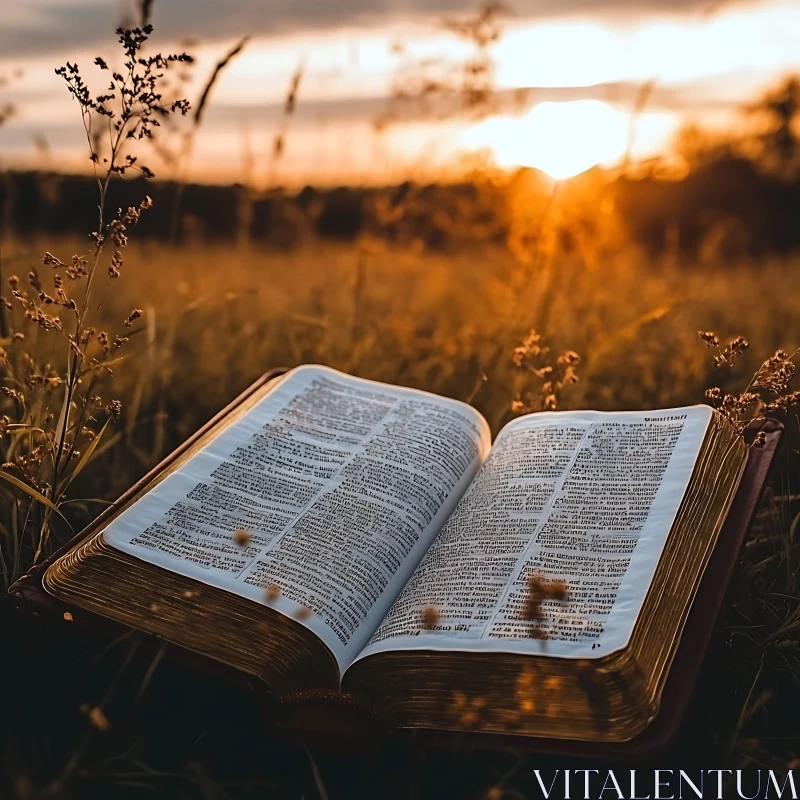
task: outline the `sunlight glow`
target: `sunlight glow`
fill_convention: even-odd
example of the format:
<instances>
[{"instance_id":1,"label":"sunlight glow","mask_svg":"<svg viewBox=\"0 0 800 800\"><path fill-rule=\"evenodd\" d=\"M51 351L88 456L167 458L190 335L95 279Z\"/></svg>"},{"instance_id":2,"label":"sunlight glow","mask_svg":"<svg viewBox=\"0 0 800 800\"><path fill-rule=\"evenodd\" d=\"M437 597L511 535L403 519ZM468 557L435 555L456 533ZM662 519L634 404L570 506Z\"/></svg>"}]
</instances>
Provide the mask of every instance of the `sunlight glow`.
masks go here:
<instances>
[{"instance_id":1,"label":"sunlight glow","mask_svg":"<svg viewBox=\"0 0 800 800\"><path fill-rule=\"evenodd\" d=\"M606 103L596 100L579 100L567 102L544 102L537 105L522 118L496 117L473 127L465 136L463 142L466 147L490 149L500 167L526 166L540 169L557 180L573 176L599 164L611 164L623 158L628 141L628 117Z\"/></svg>"},{"instance_id":2,"label":"sunlight glow","mask_svg":"<svg viewBox=\"0 0 800 800\"><path fill-rule=\"evenodd\" d=\"M494 47L497 64L496 79L499 86L509 88L523 86L552 87L585 86L626 78L625 39L623 34L599 23L566 20L558 21L520 23L508 29L504 36Z\"/></svg>"},{"instance_id":3,"label":"sunlight glow","mask_svg":"<svg viewBox=\"0 0 800 800\"><path fill-rule=\"evenodd\" d=\"M800 49L796 45L800 19L799 0L743 0L717 4L713 13L688 12L689 3L642 3L639 11L631 3L585 4L586 14L542 16L535 11L508 19L503 37L488 49L495 64L494 81L509 111L478 122L468 118L412 120L376 136L371 122L385 110L398 71L420 63L440 63L444 72L471 56L471 46L437 26L438 15L392 13L368 25L353 21L342 8L347 25L276 32L253 17L253 36L242 53L220 73L194 147L192 177L205 181L241 180L250 151L260 164L268 164L289 81L300 63L304 68L296 112L289 127L287 151L279 166L280 180L289 184L387 181L409 172L432 176L450 160L475 151L488 151L499 167L533 166L561 179L594 166L618 163L627 148L634 100L643 84L652 80L655 88L633 125L632 160L669 154L675 131L688 121L725 133L741 123L736 109L772 85L783 74L800 71ZM56 47L33 47L29 55L0 53L0 106L13 105L17 112L0 128L0 159L16 168L87 170L86 144L73 102L53 72L53 66L68 60L79 62L92 77L94 91L103 89L90 65L97 54L111 61L116 51L112 37L97 45L65 37ZM198 30L197 65L185 93L195 102L215 65L238 37L219 38L213 29ZM10 5L9 27L39 25L46 9L69 0L41 0ZM524 103L539 103L523 115L514 90L523 89ZM155 164L159 177L170 177L169 164ZM116 19L113 3L104 12L110 26ZM47 141L48 164L36 141ZM73 0L82 7L99 5L91 0Z\"/></svg>"}]
</instances>

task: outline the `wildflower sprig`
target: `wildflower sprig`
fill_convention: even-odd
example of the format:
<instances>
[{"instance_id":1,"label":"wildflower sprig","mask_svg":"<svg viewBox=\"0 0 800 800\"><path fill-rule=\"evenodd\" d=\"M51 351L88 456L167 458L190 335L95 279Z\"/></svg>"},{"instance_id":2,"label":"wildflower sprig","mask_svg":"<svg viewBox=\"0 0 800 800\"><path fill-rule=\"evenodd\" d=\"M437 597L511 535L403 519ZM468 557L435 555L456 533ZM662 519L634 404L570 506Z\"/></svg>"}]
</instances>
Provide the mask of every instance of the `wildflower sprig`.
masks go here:
<instances>
[{"instance_id":1,"label":"wildflower sprig","mask_svg":"<svg viewBox=\"0 0 800 800\"><path fill-rule=\"evenodd\" d=\"M720 347L719 338L712 332L708 332L698 331L698 334L705 343L708 348L713 348L718 352L712 359L715 367L732 367L736 358L742 358L750 343L742 336L736 336L726 347Z\"/></svg>"},{"instance_id":2,"label":"wildflower sprig","mask_svg":"<svg viewBox=\"0 0 800 800\"><path fill-rule=\"evenodd\" d=\"M1 519L2 527L21 531L9 551L7 540L0 540L0 563L6 583L40 557L48 544L54 519L63 517L60 509L70 485L91 458L107 426L120 418L123 409L119 400L103 400L98 386L123 358L119 351L129 342L128 331L144 313L137 307L120 323L120 333L97 329L96 317L101 304L93 299L103 273L110 281L120 277L130 232L153 205L151 198L110 215L107 210L108 191L112 180L134 174L150 178L154 173L131 151L137 142L151 138L160 121L172 114L187 114L189 102L182 99L164 100L160 88L166 70L173 64L192 61L186 54L145 55L143 50L153 29L150 24L138 28L119 28L117 32L122 50L122 68L114 70L99 56L94 62L101 72L112 73L105 92L93 95L77 64L69 63L55 70L79 105L98 188L98 220L90 252L63 259L48 250L41 259L44 270L30 269L26 286L16 274L7 279L9 295L0 295L6 337L0 352L0 491L14 501L3 505L16 519ZM62 357L52 337L60 337Z\"/></svg>"},{"instance_id":3,"label":"wildflower sprig","mask_svg":"<svg viewBox=\"0 0 800 800\"><path fill-rule=\"evenodd\" d=\"M110 71L112 76L106 92L93 97L77 65L69 62L54 71L65 80L69 91L79 103L90 149L90 159L96 164L102 162L109 173L123 175L132 170L148 177L154 177L151 170L138 162L138 158L130 154L123 155L121 145L125 140L152 138L153 128L161 126L160 119L176 112L186 115L189 110L189 102L183 98L166 102L158 88L165 71L174 63L191 63L193 59L186 53L163 55L159 54L143 57L141 51L153 30L153 26L148 24L140 28L118 28L116 32L124 52L124 70L113 72L103 58L97 57L93 63L103 71ZM92 136L92 128L97 116L107 119L109 158L102 158Z\"/></svg>"},{"instance_id":4,"label":"wildflower sprig","mask_svg":"<svg viewBox=\"0 0 800 800\"><path fill-rule=\"evenodd\" d=\"M513 350L512 359L514 366L539 380L540 384L537 389L520 392L517 398L512 402L511 409L514 413L521 414L544 410L557 410L560 392L567 386L578 383L578 377L576 369L580 362L580 356L574 351L566 351L557 357L555 364L550 363L548 347L544 345L543 337L532 329L520 345Z\"/></svg>"},{"instance_id":5,"label":"wildflower sprig","mask_svg":"<svg viewBox=\"0 0 800 800\"><path fill-rule=\"evenodd\" d=\"M725 393L718 387L711 387L704 392L712 404L731 424L738 433L742 434L749 428L768 416L800 407L800 391L790 391L790 384L796 372L795 360L800 350L790 354L780 348L759 367L744 390L738 393ZM712 331L697 331L708 348L713 348L717 351L711 362L718 368L732 368L736 359L742 357L749 344L744 337L738 336L722 348L719 339ZM766 436L762 430L755 435L752 445L761 448L766 442Z\"/></svg>"}]
</instances>

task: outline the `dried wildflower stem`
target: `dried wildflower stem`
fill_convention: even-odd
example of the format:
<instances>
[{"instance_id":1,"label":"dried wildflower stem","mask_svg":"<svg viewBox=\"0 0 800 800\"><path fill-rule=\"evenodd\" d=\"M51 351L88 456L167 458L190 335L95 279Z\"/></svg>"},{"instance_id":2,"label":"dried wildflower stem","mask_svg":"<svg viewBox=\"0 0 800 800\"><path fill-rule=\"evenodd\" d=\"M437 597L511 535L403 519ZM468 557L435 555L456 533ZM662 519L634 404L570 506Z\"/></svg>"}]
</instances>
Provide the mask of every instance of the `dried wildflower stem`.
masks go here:
<instances>
[{"instance_id":1,"label":"dried wildflower stem","mask_svg":"<svg viewBox=\"0 0 800 800\"><path fill-rule=\"evenodd\" d=\"M94 249L85 287L83 300L75 315L74 338L78 341L90 309L92 287L106 239L107 226L105 212L109 186L113 177L122 169L119 164L124 143L135 136L140 129L146 130L149 109L156 108L155 104L138 111L135 105L143 99L131 86L136 83L147 84L152 73L153 60L145 61L145 76L137 76L136 71L142 60L134 58L147 36L119 29L119 33L128 57L126 64L127 71L121 81L117 72L110 88L118 87L121 100L119 120L113 124L114 114L105 106L108 100L113 99L113 95L105 95L91 102L86 95L79 94L81 85L76 68L71 69L69 64L56 72L64 77L70 89L80 102L82 119L99 191L98 214L98 229L93 235ZM67 413L62 412L51 497L55 501L58 497L59 478L63 463L69 420L69 411L85 356L85 350L78 346L70 349L64 404ZM107 119L110 157L102 180L97 177L99 157L94 149L92 137L92 108ZM99 58L96 63L103 69L108 69Z\"/></svg>"},{"instance_id":2,"label":"dried wildflower stem","mask_svg":"<svg viewBox=\"0 0 800 800\"><path fill-rule=\"evenodd\" d=\"M5 339L10 338L10 328L6 312L8 312L4 303L0 303L0 338ZM0 286L3 286L3 253L2 242L0 239Z\"/></svg>"},{"instance_id":3,"label":"dried wildflower stem","mask_svg":"<svg viewBox=\"0 0 800 800\"><path fill-rule=\"evenodd\" d=\"M789 386L796 372L794 360L800 353L799 349L790 354L780 348L758 368L743 391L737 394L723 394L719 387L713 387L706 390L705 395L719 412L725 417L739 434L743 435L750 426L765 419L767 414L785 412L792 408L800 407L800 391L789 392ZM697 331L708 348L714 348L718 354L713 357L713 365L718 368L728 367L732 369L736 359L742 357L749 344L742 336L735 337L725 348L720 347L719 338L712 331ZM751 446L760 447L766 443L766 434L758 431ZM762 391L773 396L769 403L761 396Z\"/></svg>"},{"instance_id":4,"label":"dried wildflower stem","mask_svg":"<svg viewBox=\"0 0 800 800\"><path fill-rule=\"evenodd\" d=\"M580 356L573 351L567 351L559 355L554 366L548 362L549 348L545 346L543 337L532 329L520 345L516 347L512 355L512 363L518 370L523 371L540 381L538 392L528 390L524 394L520 393L510 406L513 413L529 413L542 410L550 411L558 409L560 392L567 386L576 384L578 380L576 369L580 362Z\"/></svg>"},{"instance_id":5,"label":"dried wildflower stem","mask_svg":"<svg viewBox=\"0 0 800 800\"><path fill-rule=\"evenodd\" d=\"M32 294L23 288L15 275L7 279L14 299L34 325L31 351L21 350L26 335L14 329L13 313L7 324L13 345L12 357L0 350L0 361L9 384L0 387L13 416L0 416L0 437L8 430L15 435L5 449L2 468L3 490L24 493L26 505L20 505L18 495L8 519L14 532L12 573L16 574L20 565L20 553L30 524L37 520L38 506L44 506L38 523L31 532L32 564L38 561L47 545L53 520L71 482L91 458L109 421L118 419L122 405L115 400L105 406L106 421L99 430L92 430L104 402L94 393L101 379L112 374L112 366L120 360L115 351L127 342L127 336L112 336L91 326L90 319L100 308L92 302L105 252L113 245L108 271L110 280L119 277L128 240L126 231L137 224L142 213L153 205L149 198L109 219L107 208L111 181L132 172L150 178L154 174L126 149L128 143L150 138L160 119L174 112L187 113L189 106L187 100L163 101L158 84L171 63L189 61L187 54L143 56L142 50L152 31L152 26L117 30L124 57L124 70L111 72L112 79L106 93L92 96L76 64L68 63L56 71L78 103L98 187L97 230L92 233L93 247L90 256L75 255L66 263L49 252L44 255L42 265L53 268L52 291L46 288L36 268L28 276ZM65 374L59 375L42 357L36 358L36 348L45 332L63 336L66 342ZM97 124L104 118L108 145L108 158L100 158ZM49 409L53 389L64 387L57 414ZM128 329L143 312L135 308L123 322ZM3 323L15 304L2 297ZM2 552L4 579L9 581L9 566ZM94 62L103 71L110 71L103 58Z\"/></svg>"},{"instance_id":6,"label":"dried wildflower stem","mask_svg":"<svg viewBox=\"0 0 800 800\"><path fill-rule=\"evenodd\" d=\"M204 117L204 111L208 103L212 90L220 75L234 58L240 54L249 40L250 36L245 36L215 65L204 87L199 100L195 106L190 129L184 133L182 147L180 152L176 190L174 195L170 229L170 242L176 242L180 226L180 212L196 136Z\"/></svg>"},{"instance_id":7,"label":"dried wildflower stem","mask_svg":"<svg viewBox=\"0 0 800 800\"><path fill-rule=\"evenodd\" d=\"M555 267L552 248L547 247L545 242L548 228L553 222L562 182L555 181L534 233L533 250L528 271L527 286L519 292L518 311L523 312L530 304L524 300L527 294L538 295L535 323L540 330L547 332L553 307L561 282L563 270ZM544 288L537 292L537 283L543 280Z\"/></svg>"},{"instance_id":8,"label":"dried wildflower stem","mask_svg":"<svg viewBox=\"0 0 800 800\"><path fill-rule=\"evenodd\" d=\"M283 106L283 111L277 133L274 137L266 182L268 187L276 182L278 165L284 154L290 121L296 110L297 97L306 66L301 62L296 68L290 80Z\"/></svg>"},{"instance_id":9,"label":"dried wildflower stem","mask_svg":"<svg viewBox=\"0 0 800 800\"><path fill-rule=\"evenodd\" d=\"M503 18L509 11L503 3L487 0L473 15L442 19L440 29L452 34L472 50L463 61L452 63L443 59L424 59L414 62L401 63L392 81L389 103L383 112L375 118L373 125L379 132L409 116L442 119L459 115L466 115L474 119L480 119L499 111L501 99L498 95L491 46L500 39L503 31ZM404 49L400 45L395 51L399 53Z\"/></svg>"}]
</instances>

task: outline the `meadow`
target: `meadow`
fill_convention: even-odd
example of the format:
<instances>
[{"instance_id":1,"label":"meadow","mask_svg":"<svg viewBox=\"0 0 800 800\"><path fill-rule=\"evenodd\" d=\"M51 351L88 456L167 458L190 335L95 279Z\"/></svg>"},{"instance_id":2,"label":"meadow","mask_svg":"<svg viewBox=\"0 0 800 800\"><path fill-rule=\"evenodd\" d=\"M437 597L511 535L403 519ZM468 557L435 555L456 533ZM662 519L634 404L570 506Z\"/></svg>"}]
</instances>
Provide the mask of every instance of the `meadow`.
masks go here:
<instances>
[{"instance_id":1,"label":"meadow","mask_svg":"<svg viewBox=\"0 0 800 800\"><path fill-rule=\"evenodd\" d=\"M789 348L800 336L795 285L796 258L711 264L657 257L624 248L592 263L564 256L528 268L505 249L488 245L448 255L369 241L346 246L312 242L289 252L254 246L242 248L223 243L191 243L174 248L151 240L130 244L125 274L103 298L96 326L119 324L134 306L143 309L124 362L114 369L113 392L124 404L120 448L132 447L142 468L150 466L268 368L319 362L367 378L421 388L471 402L487 417L495 433L512 417L511 402L533 379L513 366L512 351L532 328L542 335L553 357L567 348L580 353L579 383L566 389L563 400L567 408L628 409L663 407L704 401L703 389L722 380L728 390L745 383L757 366L778 347ZM741 333L752 345L733 374L718 374L696 331L708 329L730 338ZM79 241L42 239L6 246L6 271L26 272L45 248L65 254L77 250Z\"/></svg>"}]
</instances>

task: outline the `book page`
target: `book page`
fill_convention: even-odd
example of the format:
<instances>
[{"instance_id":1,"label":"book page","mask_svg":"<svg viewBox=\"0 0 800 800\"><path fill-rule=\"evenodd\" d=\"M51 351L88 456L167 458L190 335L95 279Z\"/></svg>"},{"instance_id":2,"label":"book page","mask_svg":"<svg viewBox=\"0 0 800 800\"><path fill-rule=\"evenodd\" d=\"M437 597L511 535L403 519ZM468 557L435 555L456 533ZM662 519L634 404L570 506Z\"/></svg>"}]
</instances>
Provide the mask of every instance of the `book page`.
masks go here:
<instances>
[{"instance_id":1,"label":"book page","mask_svg":"<svg viewBox=\"0 0 800 800\"><path fill-rule=\"evenodd\" d=\"M599 657L626 646L692 473L712 412L706 405L652 412L564 412L533 414L514 421L501 431L486 463L362 655L393 649L450 649L526 653L575 658ZM554 580L567 583L568 603L551 596L540 604L540 620L531 621L529 579L534 574L544 587ZM431 607L439 614L429 613L429 630L421 624L422 608Z\"/></svg>"},{"instance_id":2,"label":"book page","mask_svg":"<svg viewBox=\"0 0 800 800\"><path fill-rule=\"evenodd\" d=\"M354 378L321 366L295 368L246 414L109 524L102 534L109 545L158 566L271 606L301 621L328 645L342 670L365 645L471 481L490 449L490 431L482 416L465 404L421 392ZM280 595L268 597L269 586L280 588ZM247 531L237 544L236 531Z\"/></svg>"}]
</instances>

